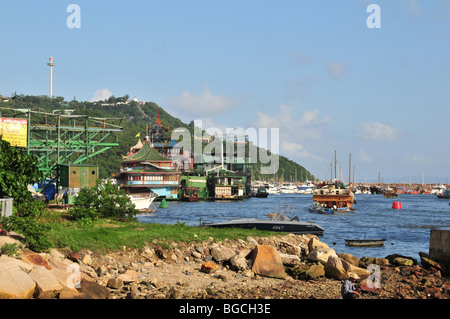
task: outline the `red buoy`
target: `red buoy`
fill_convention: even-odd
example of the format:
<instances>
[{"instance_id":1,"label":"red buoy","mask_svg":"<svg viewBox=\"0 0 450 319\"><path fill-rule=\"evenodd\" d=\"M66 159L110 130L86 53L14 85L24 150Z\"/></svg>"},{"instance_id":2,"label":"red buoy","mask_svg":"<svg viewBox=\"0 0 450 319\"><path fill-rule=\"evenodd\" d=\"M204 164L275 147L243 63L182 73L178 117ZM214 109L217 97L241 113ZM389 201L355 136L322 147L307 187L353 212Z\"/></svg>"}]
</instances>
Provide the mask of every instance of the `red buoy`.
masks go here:
<instances>
[{"instance_id":1,"label":"red buoy","mask_svg":"<svg viewBox=\"0 0 450 319\"><path fill-rule=\"evenodd\" d=\"M392 205L392 208L395 209L401 209L401 203L402 202L394 201Z\"/></svg>"}]
</instances>

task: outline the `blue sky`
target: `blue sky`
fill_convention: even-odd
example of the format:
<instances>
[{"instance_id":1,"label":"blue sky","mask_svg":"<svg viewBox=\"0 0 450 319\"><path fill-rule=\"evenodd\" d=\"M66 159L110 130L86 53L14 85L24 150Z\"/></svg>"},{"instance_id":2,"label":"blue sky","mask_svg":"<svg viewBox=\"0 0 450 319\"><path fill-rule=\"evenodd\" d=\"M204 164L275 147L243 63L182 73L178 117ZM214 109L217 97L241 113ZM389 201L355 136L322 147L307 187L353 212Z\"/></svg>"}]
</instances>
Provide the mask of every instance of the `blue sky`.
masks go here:
<instances>
[{"instance_id":1,"label":"blue sky","mask_svg":"<svg viewBox=\"0 0 450 319\"><path fill-rule=\"evenodd\" d=\"M18 1L0 2L0 94L8 96L14 94L49 95L49 78L48 57L53 56L55 64L53 94L71 100L92 100L127 94L140 100L153 101L184 121L202 120L203 128L280 128L279 152L303 165L319 178L330 175L329 167L336 149L344 177L348 179L348 157L351 152L358 182L375 182L380 172L385 181L414 181L443 182L450 176L450 109L450 0L421 1L417 0L374 1L354 0L332 1L269 0L115 1L46 1ZM369 4L377 4L380 9L381 28L368 28L366 21L371 13L366 10ZM80 28L68 28L66 21L72 13L65 9L72 3L80 7Z\"/></svg>"}]
</instances>

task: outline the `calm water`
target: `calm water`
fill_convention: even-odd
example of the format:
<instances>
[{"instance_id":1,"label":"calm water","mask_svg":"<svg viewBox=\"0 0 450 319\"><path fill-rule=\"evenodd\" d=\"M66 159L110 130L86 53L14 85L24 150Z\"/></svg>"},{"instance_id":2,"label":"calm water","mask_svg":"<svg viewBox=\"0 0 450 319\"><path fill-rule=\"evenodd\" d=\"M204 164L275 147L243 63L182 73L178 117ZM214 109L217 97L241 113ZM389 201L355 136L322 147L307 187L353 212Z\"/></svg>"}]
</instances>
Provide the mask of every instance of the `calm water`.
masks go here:
<instances>
[{"instance_id":1,"label":"calm water","mask_svg":"<svg viewBox=\"0 0 450 319\"><path fill-rule=\"evenodd\" d=\"M429 252L430 229L435 228L450 229L450 211L449 200L439 199L433 195L400 195L395 199L388 199L381 195L370 195L360 194L356 195L357 204L355 212L338 213L333 215L321 215L308 212L308 208L312 203L312 195L292 194L282 194L280 195L271 195L267 198L252 198L240 201L199 202L195 203L177 202L169 202L169 209L158 209L155 213L138 217L140 221L146 223L162 223L173 224L177 222L182 222L192 226L198 226L200 222L215 222L241 218L267 218L267 214L279 211L286 211L286 215L290 217L298 216L301 221L313 221L325 229L324 235L319 239L340 253L346 252L359 257L369 256L382 258L395 253L413 257L420 261L419 252ZM370 248L346 247L344 239L363 238L386 238L385 246ZM392 208L393 201L400 201L403 209L397 210ZM156 208L160 203L155 203Z\"/></svg>"}]
</instances>

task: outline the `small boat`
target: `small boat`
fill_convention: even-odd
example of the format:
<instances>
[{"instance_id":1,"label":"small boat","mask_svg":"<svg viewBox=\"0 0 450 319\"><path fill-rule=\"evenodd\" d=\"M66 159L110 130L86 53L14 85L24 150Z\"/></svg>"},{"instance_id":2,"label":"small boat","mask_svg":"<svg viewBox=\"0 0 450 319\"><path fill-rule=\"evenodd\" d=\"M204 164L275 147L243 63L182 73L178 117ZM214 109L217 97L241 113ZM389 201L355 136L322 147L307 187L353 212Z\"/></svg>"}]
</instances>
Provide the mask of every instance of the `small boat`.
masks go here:
<instances>
[{"instance_id":1,"label":"small boat","mask_svg":"<svg viewBox=\"0 0 450 319\"><path fill-rule=\"evenodd\" d=\"M254 197L261 198L267 198L269 194L268 190L264 187L260 187L262 188L258 188L254 195Z\"/></svg>"},{"instance_id":2,"label":"small boat","mask_svg":"<svg viewBox=\"0 0 450 319\"><path fill-rule=\"evenodd\" d=\"M282 232L297 234L312 234L321 236L324 232L323 228L313 222L302 222L298 220L298 217L290 218L284 215L284 213L276 213L268 215L272 219L241 219L215 223L202 223L201 226L204 227L231 228L238 228L251 229L255 228L259 230Z\"/></svg>"},{"instance_id":3,"label":"small boat","mask_svg":"<svg viewBox=\"0 0 450 319\"><path fill-rule=\"evenodd\" d=\"M135 206L136 209L140 211L144 211L151 210L151 206L153 202L158 196L158 195L153 192L149 191L151 192L143 193L136 193L128 194L128 196L131 200L131 201Z\"/></svg>"},{"instance_id":4,"label":"small boat","mask_svg":"<svg viewBox=\"0 0 450 319\"><path fill-rule=\"evenodd\" d=\"M330 208L325 207L320 205L321 204L312 204L308 209L308 211L312 213L325 214L334 214L334 211Z\"/></svg>"},{"instance_id":5,"label":"small boat","mask_svg":"<svg viewBox=\"0 0 450 319\"><path fill-rule=\"evenodd\" d=\"M199 189L194 187L183 187L182 190L181 200L183 201L196 202L199 200Z\"/></svg>"},{"instance_id":6,"label":"small boat","mask_svg":"<svg viewBox=\"0 0 450 319\"><path fill-rule=\"evenodd\" d=\"M450 190L445 190L443 193L439 194L437 194L437 197L441 199L450 199Z\"/></svg>"},{"instance_id":7,"label":"small boat","mask_svg":"<svg viewBox=\"0 0 450 319\"><path fill-rule=\"evenodd\" d=\"M376 247L383 246L386 239L384 238L382 239L345 239L345 244L346 246L363 247Z\"/></svg>"}]
</instances>

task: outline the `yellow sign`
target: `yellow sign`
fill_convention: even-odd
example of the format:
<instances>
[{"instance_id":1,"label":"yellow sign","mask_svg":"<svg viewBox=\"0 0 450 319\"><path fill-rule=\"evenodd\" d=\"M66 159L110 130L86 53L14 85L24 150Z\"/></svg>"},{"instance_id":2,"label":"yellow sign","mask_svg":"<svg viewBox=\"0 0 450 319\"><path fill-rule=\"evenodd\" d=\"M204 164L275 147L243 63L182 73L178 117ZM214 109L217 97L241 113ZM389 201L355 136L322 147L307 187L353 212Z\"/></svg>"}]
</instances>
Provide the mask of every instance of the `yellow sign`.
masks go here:
<instances>
[{"instance_id":1,"label":"yellow sign","mask_svg":"<svg viewBox=\"0 0 450 319\"><path fill-rule=\"evenodd\" d=\"M12 146L27 147L27 119L4 118L0 118L0 134L3 140L8 141Z\"/></svg>"}]
</instances>

